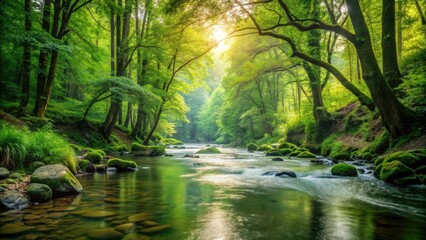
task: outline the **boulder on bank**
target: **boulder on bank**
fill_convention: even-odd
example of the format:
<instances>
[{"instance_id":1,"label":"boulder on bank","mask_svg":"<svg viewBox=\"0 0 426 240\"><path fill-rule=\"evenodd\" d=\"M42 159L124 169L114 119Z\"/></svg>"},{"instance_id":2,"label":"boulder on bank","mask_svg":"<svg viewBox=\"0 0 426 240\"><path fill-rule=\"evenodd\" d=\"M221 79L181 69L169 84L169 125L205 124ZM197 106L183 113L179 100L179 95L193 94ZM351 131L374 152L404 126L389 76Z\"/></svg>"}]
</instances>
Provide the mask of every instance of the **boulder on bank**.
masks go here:
<instances>
[{"instance_id":1,"label":"boulder on bank","mask_svg":"<svg viewBox=\"0 0 426 240\"><path fill-rule=\"evenodd\" d=\"M287 148L292 149L296 149L297 147L297 146L291 143L287 142L284 142L280 144L278 148L281 149Z\"/></svg>"},{"instance_id":2,"label":"boulder on bank","mask_svg":"<svg viewBox=\"0 0 426 240\"><path fill-rule=\"evenodd\" d=\"M265 144L261 145L257 150L258 151L268 151L274 149L271 145Z\"/></svg>"},{"instance_id":3,"label":"boulder on bank","mask_svg":"<svg viewBox=\"0 0 426 240\"><path fill-rule=\"evenodd\" d=\"M253 143L249 143L247 146L247 150L250 151L257 151L258 147L257 145Z\"/></svg>"},{"instance_id":4,"label":"boulder on bank","mask_svg":"<svg viewBox=\"0 0 426 240\"><path fill-rule=\"evenodd\" d=\"M132 154L135 156L161 156L165 154L166 154L165 147L163 146L147 146L136 143L133 143L131 147Z\"/></svg>"},{"instance_id":5,"label":"boulder on bank","mask_svg":"<svg viewBox=\"0 0 426 240\"><path fill-rule=\"evenodd\" d=\"M352 165L344 163L340 163L336 165L331 169L331 170L332 175L345 176L357 176L357 172L356 167L355 167Z\"/></svg>"},{"instance_id":6,"label":"boulder on bank","mask_svg":"<svg viewBox=\"0 0 426 240\"><path fill-rule=\"evenodd\" d=\"M304 151L300 153L297 155L297 157L302 158L314 158L316 157L315 154L312 153L308 151Z\"/></svg>"},{"instance_id":7,"label":"boulder on bank","mask_svg":"<svg viewBox=\"0 0 426 240\"><path fill-rule=\"evenodd\" d=\"M53 165L49 165L41 167L34 171L31 177L31 183L39 183L48 185L52 190L54 195L63 195L76 194L80 193L83 189L81 185L74 175L70 172L68 168L61 164L55 164Z\"/></svg>"},{"instance_id":8,"label":"boulder on bank","mask_svg":"<svg viewBox=\"0 0 426 240\"><path fill-rule=\"evenodd\" d=\"M118 158L114 158L109 160L108 160L107 164L108 168L115 168L119 171L127 171L132 170L137 168L137 164L133 161L123 160Z\"/></svg>"},{"instance_id":9,"label":"boulder on bank","mask_svg":"<svg viewBox=\"0 0 426 240\"><path fill-rule=\"evenodd\" d=\"M38 161L35 161L30 163L28 168L31 173L35 171L37 169L43 166L44 166L46 165L42 162Z\"/></svg>"},{"instance_id":10,"label":"boulder on bank","mask_svg":"<svg viewBox=\"0 0 426 240\"><path fill-rule=\"evenodd\" d=\"M31 200L31 201L36 202L44 202L50 200L52 197L52 191L50 187L44 184L35 183L31 183L28 187L27 193Z\"/></svg>"},{"instance_id":11,"label":"boulder on bank","mask_svg":"<svg viewBox=\"0 0 426 240\"><path fill-rule=\"evenodd\" d=\"M277 151L279 151L281 155L285 156L291 153L293 150L289 148L282 148Z\"/></svg>"},{"instance_id":12,"label":"boulder on bank","mask_svg":"<svg viewBox=\"0 0 426 240\"><path fill-rule=\"evenodd\" d=\"M337 152L339 153L335 153L331 155L331 158L334 160L339 161L337 160L341 160L345 161L350 160L350 154L346 152Z\"/></svg>"},{"instance_id":13,"label":"boulder on bank","mask_svg":"<svg viewBox=\"0 0 426 240\"><path fill-rule=\"evenodd\" d=\"M4 192L0 192L0 210L17 209L22 209L28 207L31 203L26 194L16 191L6 191Z\"/></svg>"},{"instance_id":14,"label":"boulder on bank","mask_svg":"<svg viewBox=\"0 0 426 240\"><path fill-rule=\"evenodd\" d=\"M0 167L0 180L8 178L8 177L10 173L11 172L7 171L9 170L3 167Z\"/></svg>"},{"instance_id":15,"label":"boulder on bank","mask_svg":"<svg viewBox=\"0 0 426 240\"><path fill-rule=\"evenodd\" d=\"M94 165L88 160L86 160L82 159L78 161L78 165L79 169L83 172L88 172L90 173L95 171Z\"/></svg>"},{"instance_id":16,"label":"boulder on bank","mask_svg":"<svg viewBox=\"0 0 426 240\"><path fill-rule=\"evenodd\" d=\"M282 156L280 152L275 150L270 150L266 152L266 156Z\"/></svg>"},{"instance_id":17,"label":"boulder on bank","mask_svg":"<svg viewBox=\"0 0 426 240\"><path fill-rule=\"evenodd\" d=\"M221 153L221 151L214 147L209 147L202 149L196 152L198 154L216 154Z\"/></svg>"},{"instance_id":18,"label":"boulder on bank","mask_svg":"<svg viewBox=\"0 0 426 240\"><path fill-rule=\"evenodd\" d=\"M91 151L89 152L88 152L86 156L84 157L88 160L93 163L100 163L103 159L104 157L100 152L96 151Z\"/></svg>"}]
</instances>

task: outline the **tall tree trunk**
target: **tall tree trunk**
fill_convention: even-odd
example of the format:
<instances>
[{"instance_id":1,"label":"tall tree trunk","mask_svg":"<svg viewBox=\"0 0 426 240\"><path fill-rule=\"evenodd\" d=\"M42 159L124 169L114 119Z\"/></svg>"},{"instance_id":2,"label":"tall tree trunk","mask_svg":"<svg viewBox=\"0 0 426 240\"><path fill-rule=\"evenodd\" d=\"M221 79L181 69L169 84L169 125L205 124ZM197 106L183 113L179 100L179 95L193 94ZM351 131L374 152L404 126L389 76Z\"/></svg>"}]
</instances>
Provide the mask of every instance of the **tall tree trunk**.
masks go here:
<instances>
[{"instance_id":1,"label":"tall tree trunk","mask_svg":"<svg viewBox=\"0 0 426 240\"><path fill-rule=\"evenodd\" d=\"M31 57L31 45L27 38L24 42L23 56L22 79L21 92L20 111L25 112L27 111L27 107L29 99L30 87L30 79ZM25 0L24 4L25 18L25 31L28 36L32 28L31 17L31 0Z\"/></svg>"},{"instance_id":2,"label":"tall tree trunk","mask_svg":"<svg viewBox=\"0 0 426 240\"><path fill-rule=\"evenodd\" d=\"M38 69L37 80L37 84L36 99L34 109L34 114L39 117L44 117L44 112L43 110L44 106L42 105L43 97L44 90L47 79L48 54L48 50L44 48L40 49ZM50 26L51 0L45 0L44 2L43 11L42 28L44 32L49 32Z\"/></svg>"},{"instance_id":3,"label":"tall tree trunk","mask_svg":"<svg viewBox=\"0 0 426 240\"><path fill-rule=\"evenodd\" d=\"M113 96L111 96L111 104L106 118L104 122L101 127L101 132L106 139L109 139L118 117L118 111L121 102Z\"/></svg>"},{"instance_id":4,"label":"tall tree trunk","mask_svg":"<svg viewBox=\"0 0 426 240\"><path fill-rule=\"evenodd\" d=\"M110 60L111 76L115 76L115 22L114 17L115 19L114 11L111 7L110 24Z\"/></svg>"},{"instance_id":5,"label":"tall tree trunk","mask_svg":"<svg viewBox=\"0 0 426 240\"><path fill-rule=\"evenodd\" d=\"M375 103L378 108L384 124L387 129L394 138L411 132L413 123L415 122L414 114L399 102L392 90L387 83L380 69L372 48L369 31L364 19L358 0L346 0L348 7L348 11L354 28L356 41L355 46L359 56L362 70L363 77L370 91L372 97Z\"/></svg>"},{"instance_id":6,"label":"tall tree trunk","mask_svg":"<svg viewBox=\"0 0 426 240\"><path fill-rule=\"evenodd\" d=\"M391 88L394 89L402 83L401 76L402 78L399 68L397 56L396 38L395 29L395 0L382 0L382 52L383 74L385 79Z\"/></svg>"},{"instance_id":7,"label":"tall tree trunk","mask_svg":"<svg viewBox=\"0 0 426 240\"><path fill-rule=\"evenodd\" d=\"M402 53L402 46L403 42L402 35L402 22L403 14L402 5L402 1L400 0L398 2L398 9L397 26L397 40L398 38L397 44L398 42L397 47L398 51L397 52L398 57L400 60Z\"/></svg>"},{"instance_id":8,"label":"tall tree trunk","mask_svg":"<svg viewBox=\"0 0 426 240\"><path fill-rule=\"evenodd\" d=\"M132 119L132 113L133 115L132 106L133 105L132 102L129 101L127 107L126 120L125 118L124 125L125 127L129 127L130 123L131 125Z\"/></svg>"},{"instance_id":9,"label":"tall tree trunk","mask_svg":"<svg viewBox=\"0 0 426 240\"><path fill-rule=\"evenodd\" d=\"M160 106L155 117L154 122L152 126L150 131L148 133L143 142L143 145L149 145L149 142L153 135L157 127L164 107L164 101Z\"/></svg>"}]
</instances>

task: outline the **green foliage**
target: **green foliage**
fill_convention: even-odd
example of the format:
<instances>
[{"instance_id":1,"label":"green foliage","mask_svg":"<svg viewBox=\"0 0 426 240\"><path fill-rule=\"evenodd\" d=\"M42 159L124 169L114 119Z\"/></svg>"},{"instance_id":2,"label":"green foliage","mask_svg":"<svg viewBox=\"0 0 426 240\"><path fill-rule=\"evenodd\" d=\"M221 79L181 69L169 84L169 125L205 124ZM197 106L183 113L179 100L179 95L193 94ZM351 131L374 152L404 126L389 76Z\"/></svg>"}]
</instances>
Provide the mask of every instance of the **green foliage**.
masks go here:
<instances>
[{"instance_id":1,"label":"green foliage","mask_svg":"<svg viewBox=\"0 0 426 240\"><path fill-rule=\"evenodd\" d=\"M83 172L93 172L94 170L94 166L91 161L82 159L80 160L78 160L78 165L79 169Z\"/></svg>"},{"instance_id":2,"label":"green foliage","mask_svg":"<svg viewBox=\"0 0 426 240\"><path fill-rule=\"evenodd\" d=\"M289 154L293 151L291 148L281 148L280 150L279 148L279 153L280 151L281 155L285 156Z\"/></svg>"},{"instance_id":3,"label":"green foliage","mask_svg":"<svg viewBox=\"0 0 426 240\"><path fill-rule=\"evenodd\" d=\"M123 160L118 158L114 158L109 160L108 159L107 166L109 167L113 167L117 168L118 171L123 171L132 170L138 167L137 164L133 161L127 160Z\"/></svg>"},{"instance_id":4,"label":"green foliage","mask_svg":"<svg viewBox=\"0 0 426 240\"><path fill-rule=\"evenodd\" d=\"M287 142L284 142L279 145L279 149L288 148L292 149L296 149L297 147L297 146L291 143Z\"/></svg>"},{"instance_id":5,"label":"green foliage","mask_svg":"<svg viewBox=\"0 0 426 240\"><path fill-rule=\"evenodd\" d=\"M352 165L351 165L344 163L340 163L336 165L331 169L331 171L332 175L345 176L357 176L357 172L356 168Z\"/></svg>"},{"instance_id":6,"label":"green foliage","mask_svg":"<svg viewBox=\"0 0 426 240\"><path fill-rule=\"evenodd\" d=\"M383 131L381 134L370 143L366 150L372 153L382 153L386 151L390 146L391 137L389 133L387 131Z\"/></svg>"},{"instance_id":7,"label":"green foliage","mask_svg":"<svg viewBox=\"0 0 426 240\"><path fill-rule=\"evenodd\" d=\"M26 138L27 133L21 130L18 130L11 126L4 126L0 125L0 166L12 170L23 167L24 160L27 152L26 145L27 147L27 136Z\"/></svg>"},{"instance_id":8,"label":"green foliage","mask_svg":"<svg viewBox=\"0 0 426 240\"><path fill-rule=\"evenodd\" d=\"M77 173L76 168L76 164L74 160L74 151L64 139L57 134L49 131L38 131L30 134L28 140L26 161L28 166L29 162L38 161L43 162L49 164L61 163L67 167L68 167L71 172L75 174Z\"/></svg>"},{"instance_id":9,"label":"green foliage","mask_svg":"<svg viewBox=\"0 0 426 240\"><path fill-rule=\"evenodd\" d=\"M96 150L88 152L85 158L89 160L90 162L95 163L100 163L103 159L103 155Z\"/></svg>"},{"instance_id":10,"label":"green foliage","mask_svg":"<svg viewBox=\"0 0 426 240\"><path fill-rule=\"evenodd\" d=\"M297 155L297 157L302 158L314 158L316 157L315 154L312 153L308 151L304 151L300 153Z\"/></svg>"}]
</instances>

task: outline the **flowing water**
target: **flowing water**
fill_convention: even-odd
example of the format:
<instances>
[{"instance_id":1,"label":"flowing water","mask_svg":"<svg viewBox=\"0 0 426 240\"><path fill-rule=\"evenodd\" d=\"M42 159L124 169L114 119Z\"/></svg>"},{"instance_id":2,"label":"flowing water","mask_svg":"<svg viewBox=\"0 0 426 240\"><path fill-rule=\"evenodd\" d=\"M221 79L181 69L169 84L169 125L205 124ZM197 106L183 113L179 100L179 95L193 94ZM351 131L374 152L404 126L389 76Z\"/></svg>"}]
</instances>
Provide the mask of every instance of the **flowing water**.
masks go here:
<instances>
[{"instance_id":1,"label":"flowing water","mask_svg":"<svg viewBox=\"0 0 426 240\"><path fill-rule=\"evenodd\" d=\"M32 226L36 228L19 231L14 235L0 236L1 239L90 239L90 234L103 228L107 232L116 227L133 221L131 217L138 214L149 221L135 223L135 227L126 228L123 239L224 239L363 239L426 239L426 186L395 187L377 180L370 174L362 174L357 177L347 178L331 178L330 173L331 166L314 164L307 160L286 158L281 162L271 161L272 157L266 157L259 153L249 153L243 149L223 148L222 154L202 155L198 158L182 158L186 154L192 154L205 145L189 145L184 149L168 149L168 153L174 157L142 158L134 158L140 167L139 171L123 173L97 173L79 178L85 192L77 196L61 198L22 210L9 211L0 214L0 228L6 226ZM263 174L268 171L280 171L285 169L292 170L297 174L298 178L283 178ZM156 225L160 225L152 231L143 231Z\"/></svg>"}]
</instances>

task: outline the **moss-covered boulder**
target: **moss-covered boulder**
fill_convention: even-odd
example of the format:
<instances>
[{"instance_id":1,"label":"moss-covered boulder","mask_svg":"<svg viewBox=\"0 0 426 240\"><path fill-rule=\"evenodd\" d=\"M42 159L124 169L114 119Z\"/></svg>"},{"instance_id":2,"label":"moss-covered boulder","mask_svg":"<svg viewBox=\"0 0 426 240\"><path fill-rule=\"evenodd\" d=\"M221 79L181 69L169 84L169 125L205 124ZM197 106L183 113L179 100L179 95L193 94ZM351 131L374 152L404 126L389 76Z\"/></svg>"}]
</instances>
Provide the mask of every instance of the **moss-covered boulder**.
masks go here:
<instances>
[{"instance_id":1,"label":"moss-covered boulder","mask_svg":"<svg viewBox=\"0 0 426 240\"><path fill-rule=\"evenodd\" d=\"M127 160L123 160L118 158L115 158L108 160L107 165L109 167L114 167L119 171L127 171L132 170L137 168L137 164L133 161Z\"/></svg>"},{"instance_id":2,"label":"moss-covered boulder","mask_svg":"<svg viewBox=\"0 0 426 240\"><path fill-rule=\"evenodd\" d=\"M57 195L61 196L62 195L77 194L82 192L83 188L80 183L75 177L69 170L68 168L63 165L59 164L55 164L53 165L49 165L41 167L34 171L31 177L31 183L39 183L48 185L53 191L53 195Z\"/></svg>"},{"instance_id":3,"label":"moss-covered boulder","mask_svg":"<svg viewBox=\"0 0 426 240\"><path fill-rule=\"evenodd\" d=\"M365 152L361 154L360 158L364 160L369 161L373 160L374 156L372 153L368 152Z\"/></svg>"},{"instance_id":4,"label":"moss-covered boulder","mask_svg":"<svg viewBox=\"0 0 426 240\"><path fill-rule=\"evenodd\" d=\"M79 169L83 172L87 172L89 173L94 172L95 169L93 163L88 160L87 160L82 159L78 161L78 165Z\"/></svg>"},{"instance_id":5,"label":"moss-covered boulder","mask_svg":"<svg viewBox=\"0 0 426 240\"><path fill-rule=\"evenodd\" d=\"M280 144L278 148L281 149L287 148L292 149L296 149L297 147L297 146L291 143L287 142L284 142Z\"/></svg>"},{"instance_id":6,"label":"moss-covered boulder","mask_svg":"<svg viewBox=\"0 0 426 240\"><path fill-rule=\"evenodd\" d=\"M301 152L297 150L296 151L292 151L292 152L287 155L289 156L298 156Z\"/></svg>"},{"instance_id":7,"label":"moss-covered boulder","mask_svg":"<svg viewBox=\"0 0 426 240\"><path fill-rule=\"evenodd\" d=\"M285 156L291 153L293 150L289 148L282 148L278 150L282 156Z\"/></svg>"},{"instance_id":8,"label":"moss-covered boulder","mask_svg":"<svg viewBox=\"0 0 426 240\"><path fill-rule=\"evenodd\" d=\"M4 192L0 192L0 210L15 209L22 209L28 207L31 203L29 200L27 195L21 192L15 191L9 191L9 190ZM1 227L0 227L1 230L3 228Z\"/></svg>"},{"instance_id":9,"label":"moss-covered boulder","mask_svg":"<svg viewBox=\"0 0 426 240\"><path fill-rule=\"evenodd\" d=\"M401 152L396 152L388 155L386 156L383 162L391 162L395 160L399 161L400 162L409 167L413 167L417 165L417 163L419 160L419 158L412 153L404 151L399 151Z\"/></svg>"},{"instance_id":10,"label":"moss-covered boulder","mask_svg":"<svg viewBox=\"0 0 426 240\"><path fill-rule=\"evenodd\" d=\"M99 152L95 150L96 151L91 151L86 154L85 158L91 162L94 163L100 163L103 159L104 158L102 154Z\"/></svg>"},{"instance_id":11,"label":"moss-covered boulder","mask_svg":"<svg viewBox=\"0 0 426 240\"><path fill-rule=\"evenodd\" d=\"M258 151L266 151L264 152L274 149L271 145L265 144L261 145L257 150Z\"/></svg>"},{"instance_id":12,"label":"moss-covered boulder","mask_svg":"<svg viewBox=\"0 0 426 240\"><path fill-rule=\"evenodd\" d=\"M9 174L10 174L9 170L3 167L0 167L0 180L8 178Z\"/></svg>"},{"instance_id":13,"label":"moss-covered boulder","mask_svg":"<svg viewBox=\"0 0 426 240\"><path fill-rule=\"evenodd\" d=\"M18 181L22 180L23 177L22 174L18 173L19 172L15 172L11 174L10 173L9 178L14 179Z\"/></svg>"},{"instance_id":14,"label":"moss-covered boulder","mask_svg":"<svg viewBox=\"0 0 426 240\"><path fill-rule=\"evenodd\" d=\"M132 143L131 148L132 154L135 156L161 156L167 153L164 146L148 146L142 145L138 143Z\"/></svg>"},{"instance_id":15,"label":"moss-covered boulder","mask_svg":"<svg viewBox=\"0 0 426 240\"><path fill-rule=\"evenodd\" d=\"M31 183L28 187L27 192L28 196L29 196L31 201L34 202L44 202L49 201L52 197L52 190L48 185L36 183Z\"/></svg>"},{"instance_id":16,"label":"moss-covered boulder","mask_svg":"<svg viewBox=\"0 0 426 240\"><path fill-rule=\"evenodd\" d=\"M345 161L350 160L350 154L346 152L338 152L333 154L332 153L331 158L334 160L341 160Z\"/></svg>"},{"instance_id":17,"label":"moss-covered boulder","mask_svg":"<svg viewBox=\"0 0 426 240\"><path fill-rule=\"evenodd\" d=\"M270 150L266 152L266 156L282 156L280 152L276 150Z\"/></svg>"},{"instance_id":18,"label":"moss-covered boulder","mask_svg":"<svg viewBox=\"0 0 426 240\"><path fill-rule=\"evenodd\" d=\"M198 154L217 154L221 153L221 151L214 147L206 147L208 148L204 148L196 152Z\"/></svg>"},{"instance_id":19,"label":"moss-covered boulder","mask_svg":"<svg viewBox=\"0 0 426 240\"><path fill-rule=\"evenodd\" d=\"M316 156L316 155L308 151L304 151L300 153L297 155L297 157L302 158L315 158Z\"/></svg>"},{"instance_id":20,"label":"moss-covered boulder","mask_svg":"<svg viewBox=\"0 0 426 240\"><path fill-rule=\"evenodd\" d=\"M247 146L247 150L250 151L257 151L258 147L257 145L253 143L249 143Z\"/></svg>"},{"instance_id":21,"label":"moss-covered boulder","mask_svg":"<svg viewBox=\"0 0 426 240\"><path fill-rule=\"evenodd\" d=\"M401 162L397 160L393 160L395 161L385 162L383 163L380 169L379 178L389 183L395 183L398 182L394 180L398 180L396 179L407 177L415 174L414 171Z\"/></svg>"},{"instance_id":22,"label":"moss-covered boulder","mask_svg":"<svg viewBox=\"0 0 426 240\"><path fill-rule=\"evenodd\" d=\"M331 171L332 175L343 176L357 176L357 171L355 166L344 163L340 163L336 165L331 169Z\"/></svg>"},{"instance_id":23,"label":"moss-covered boulder","mask_svg":"<svg viewBox=\"0 0 426 240\"><path fill-rule=\"evenodd\" d=\"M30 172L31 173L35 171L37 169L43 166L44 166L46 165L42 162L38 161L33 161L35 162L31 162L29 165L28 169Z\"/></svg>"}]
</instances>

